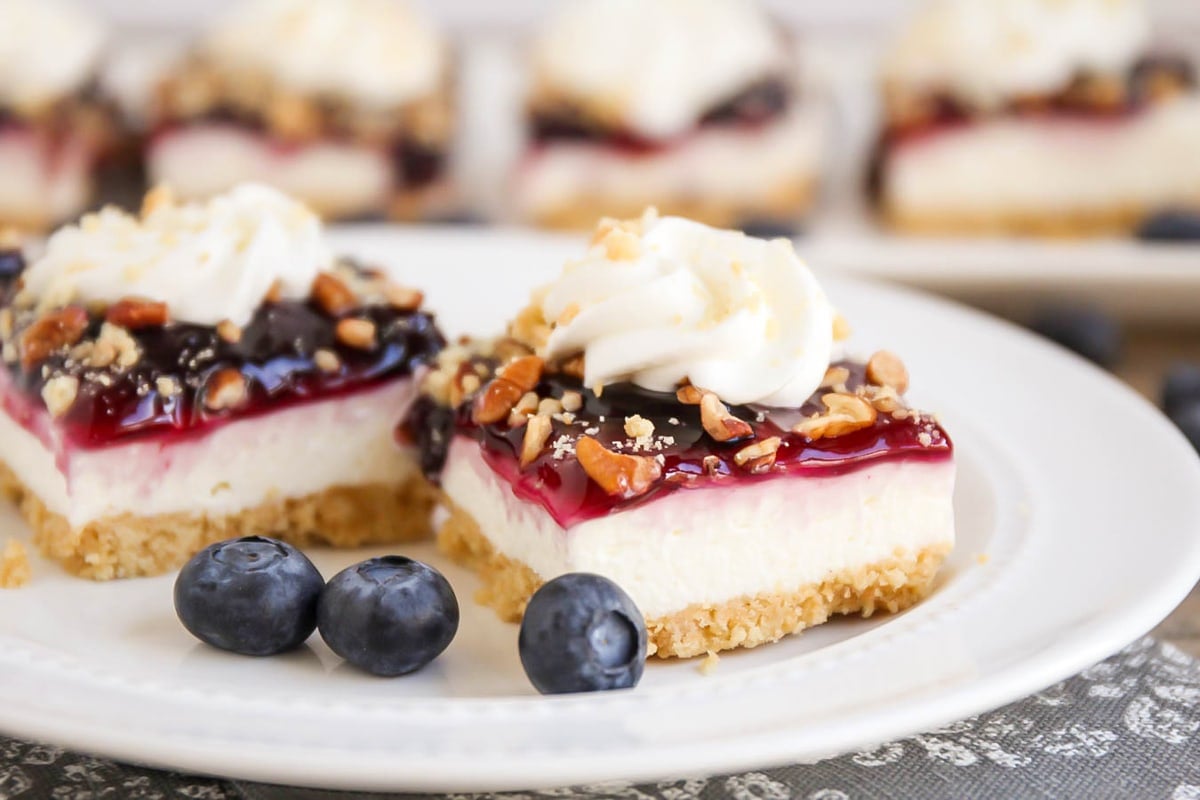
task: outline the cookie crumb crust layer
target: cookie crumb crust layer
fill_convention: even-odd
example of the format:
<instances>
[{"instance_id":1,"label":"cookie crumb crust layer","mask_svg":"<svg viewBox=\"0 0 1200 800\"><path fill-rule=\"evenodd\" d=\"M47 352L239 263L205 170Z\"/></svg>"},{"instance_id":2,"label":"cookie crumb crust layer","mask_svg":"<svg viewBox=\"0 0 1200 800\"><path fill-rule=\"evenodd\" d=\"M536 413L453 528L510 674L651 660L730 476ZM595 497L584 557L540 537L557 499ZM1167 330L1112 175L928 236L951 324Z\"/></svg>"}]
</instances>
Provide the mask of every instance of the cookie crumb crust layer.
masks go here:
<instances>
[{"instance_id":1,"label":"cookie crumb crust layer","mask_svg":"<svg viewBox=\"0 0 1200 800\"><path fill-rule=\"evenodd\" d=\"M898 612L915 604L930 592L937 571L952 548L949 543L927 547L916 553L899 553L885 561L833 574L818 584L805 585L793 591L741 597L717 604L696 604L669 615L647 620L650 653L661 658L697 656L740 647L755 647L820 624L836 614L857 614L867 618L878 612ZM473 518L443 497L449 515L438 531L438 547L447 555L477 572L484 582L475 599L506 621L518 622L530 597L543 581L530 567L495 551Z\"/></svg>"},{"instance_id":2,"label":"cookie crumb crust layer","mask_svg":"<svg viewBox=\"0 0 1200 800\"><path fill-rule=\"evenodd\" d=\"M418 540L430 535L430 513L435 501L435 490L419 475L399 485L373 484L331 488L300 498L273 499L231 515L215 517L185 511L145 517L127 514L97 520L81 528L72 528L63 516L47 509L38 497L26 488L6 464L0 463L0 492L14 501L33 530L35 546L47 557L59 562L76 576L100 580L156 575L181 567L192 555L213 542L249 535L270 535L300 546L325 545L342 548Z\"/></svg>"},{"instance_id":3,"label":"cookie crumb crust layer","mask_svg":"<svg viewBox=\"0 0 1200 800\"><path fill-rule=\"evenodd\" d=\"M0 589L12 589L19 588L27 584L31 577L31 569L24 544L15 539L9 539L0 555Z\"/></svg>"}]
</instances>

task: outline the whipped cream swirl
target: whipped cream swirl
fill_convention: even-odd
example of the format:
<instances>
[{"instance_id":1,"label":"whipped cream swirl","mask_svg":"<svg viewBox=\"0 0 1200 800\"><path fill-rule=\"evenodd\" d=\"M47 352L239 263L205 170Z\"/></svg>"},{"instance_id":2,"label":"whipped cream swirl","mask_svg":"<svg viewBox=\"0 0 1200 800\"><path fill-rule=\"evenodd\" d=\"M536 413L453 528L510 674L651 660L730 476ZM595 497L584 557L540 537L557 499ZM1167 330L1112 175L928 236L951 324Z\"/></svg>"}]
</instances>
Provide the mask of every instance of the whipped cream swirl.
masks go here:
<instances>
[{"instance_id":1,"label":"whipped cream swirl","mask_svg":"<svg viewBox=\"0 0 1200 800\"><path fill-rule=\"evenodd\" d=\"M435 92L443 76L446 54L442 41L424 17L403 0L249 0L212 28L203 45L204 51L219 64L262 72L286 88L303 93L337 95L371 108L391 108Z\"/></svg>"},{"instance_id":2,"label":"whipped cream swirl","mask_svg":"<svg viewBox=\"0 0 1200 800\"><path fill-rule=\"evenodd\" d=\"M541 305L545 318L557 322L545 347L545 357L553 359L584 353L586 385L628 381L653 391L672 391L685 379L733 404L755 403L784 407L799 407L818 389L832 358L834 311L818 282L787 240L768 241L674 217L656 218L649 214L642 220L640 233L619 228L591 247L585 258L568 264L559 280L548 288Z\"/></svg>"},{"instance_id":3,"label":"whipped cream swirl","mask_svg":"<svg viewBox=\"0 0 1200 800\"><path fill-rule=\"evenodd\" d=\"M784 43L762 11L746 0L578 0L560 4L560 9L534 45L533 62L537 81L543 89L615 118L645 136L666 138L689 130L706 111L759 80L779 72L788 62Z\"/></svg>"},{"instance_id":4,"label":"whipped cream swirl","mask_svg":"<svg viewBox=\"0 0 1200 800\"><path fill-rule=\"evenodd\" d=\"M886 81L918 89L949 91L987 109L1015 96L1051 93L1063 89L1079 70L1108 75L1124 73L1145 51L1151 34L1147 10L1142 0L927 0L894 44L882 63Z\"/></svg>"},{"instance_id":5,"label":"whipped cream swirl","mask_svg":"<svg viewBox=\"0 0 1200 800\"><path fill-rule=\"evenodd\" d=\"M80 89L91 77L97 66L106 38L106 30L100 22L77 5L55 0L0 0L0 106L26 109L53 102Z\"/></svg>"},{"instance_id":6,"label":"whipped cream swirl","mask_svg":"<svg viewBox=\"0 0 1200 800\"><path fill-rule=\"evenodd\" d=\"M225 320L244 326L277 282L284 298L307 298L317 273L332 266L333 259L324 242L320 220L301 204L266 186L243 185L204 204L162 205L139 219L112 207L86 217L77 225L65 226L48 239L44 254L30 265L23 275L24 287L44 306L75 302L111 303L126 297L137 297L166 303L173 320L213 326Z\"/></svg>"}]
</instances>

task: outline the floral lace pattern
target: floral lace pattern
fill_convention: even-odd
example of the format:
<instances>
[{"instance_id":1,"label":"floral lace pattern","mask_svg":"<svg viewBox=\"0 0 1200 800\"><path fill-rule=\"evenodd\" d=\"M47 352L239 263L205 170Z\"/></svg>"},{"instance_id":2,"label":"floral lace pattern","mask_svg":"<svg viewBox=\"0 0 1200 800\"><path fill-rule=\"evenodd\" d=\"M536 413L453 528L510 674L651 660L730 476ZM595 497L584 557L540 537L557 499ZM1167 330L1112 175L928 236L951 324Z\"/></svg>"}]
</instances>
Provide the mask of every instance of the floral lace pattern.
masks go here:
<instances>
[{"instance_id":1,"label":"floral lace pattern","mask_svg":"<svg viewBox=\"0 0 1200 800\"><path fill-rule=\"evenodd\" d=\"M686 779L643 785L616 783L544 791L450 796L447 800L525 800L592 798L607 800L851 800L862 798L1063 797L1113 798L1140 797L1200 800L1200 662L1171 646L1146 637L1074 677L1009 706L929 732L816 764L759 770L732 776ZM299 789L178 776L68 753L61 749L0 738L0 800L367 800L379 800L385 796Z\"/></svg>"}]
</instances>

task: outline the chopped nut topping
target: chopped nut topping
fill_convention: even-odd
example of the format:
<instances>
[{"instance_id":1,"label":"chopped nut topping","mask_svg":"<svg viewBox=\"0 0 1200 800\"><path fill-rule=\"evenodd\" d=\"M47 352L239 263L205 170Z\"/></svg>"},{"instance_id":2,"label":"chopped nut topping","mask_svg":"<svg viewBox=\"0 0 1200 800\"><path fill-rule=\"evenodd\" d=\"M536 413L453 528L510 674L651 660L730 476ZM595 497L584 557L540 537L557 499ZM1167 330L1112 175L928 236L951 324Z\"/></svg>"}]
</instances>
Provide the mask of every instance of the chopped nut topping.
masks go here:
<instances>
[{"instance_id":1,"label":"chopped nut topping","mask_svg":"<svg viewBox=\"0 0 1200 800\"><path fill-rule=\"evenodd\" d=\"M94 347L91 359L93 366L107 366L115 362L122 368L129 368L137 363L141 355L139 347L137 342L126 329L110 322L105 322L101 327L100 333Z\"/></svg>"},{"instance_id":2,"label":"chopped nut topping","mask_svg":"<svg viewBox=\"0 0 1200 800\"><path fill-rule=\"evenodd\" d=\"M79 387L79 379L73 376L62 375L51 378L44 384L41 395L52 417L58 418L65 414L75 402Z\"/></svg>"},{"instance_id":3,"label":"chopped nut topping","mask_svg":"<svg viewBox=\"0 0 1200 800\"><path fill-rule=\"evenodd\" d=\"M500 363L506 363L520 357L532 355L532 350L526 345L511 337L503 337L493 342L493 353Z\"/></svg>"},{"instance_id":4,"label":"chopped nut topping","mask_svg":"<svg viewBox=\"0 0 1200 800\"><path fill-rule=\"evenodd\" d=\"M417 290L390 282L384 284L383 293L385 298L392 307L403 311L415 311L422 305L424 298L423 293Z\"/></svg>"},{"instance_id":5,"label":"chopped nut topping","mask_svg":"<svg viewBox=\"0 0 1200 800\"><path fill-rule=\"evenodd\" d=\"M489 424L497 422L507 417L512 409L524 394L524 390L510 381L497 377L488 383L483 390L475 399L472 411L472 420L477 424Z\"/></svg>"},{"instance_id":6,"label":"chopped nut topping","mask_svg":"<svg viewBox=\"0 0 1200 800\"><path fill-rule=\"evenodd\" d=\"M585 357L581 354L572 357L563 362L559 368L562 373L582 380L585 376Z\"/></svg>"},{"instance_id":7,"label":"chopped nut topping","mask_svg":"<svg viewBox=\"0 0 1200 800\"><path fill-rule=\"evenodd\" d=\"M878 386L889 386L893 388L899 393L904 393L908 389L909 377L906 367L900 358L891 352L884 350L880 350L873 354L866 365L866 377L869 382Z\"/></svg>"},{"instance_id":8,"label":"chopped nut topping","mask_svg":"<svg viewBox=\"0 0 1200 800\"><path fill-rule=\"evenodd\" d=\"M578 392L569 390L564 392L561 398L562 407L564 411L573 413L579 411L583 405L583 400L582 395Z\"/></svg>"},{"instance_id":9,"label":"chopped nut topping","mask_svg":"<svg viewBox=\"0 0 1200 800\"><path fill-rule=\"evenodd\" d=\"M225 368L215 373L209 380L204 396L204 406L212 411L217 411L235 408L241 405L246 399L248 394L246 379L236 368Z\"/></svg>"},{"instance_id":10,"label":"chopped nut topping","mask_svg":"<svg viewBox=\"0 0 1200 800\"><path fill-rule=\"evenodd\" d=\"M774 464L778 450L782 442L780 437L772 437L750 444L737 452L734 457L735 463L753 473L765 472L771 468Z\"/></svg>"},{"instance_id":11,"label":"chopped nut topping","mask_svg":"<svg viewBox=\"0 0 1200 800\"><path fill-rule=\"evenodd\" d=\"M135 330L147 327L156 327L165 325L169 318L168 308L165 303L138 298L123 298L110 306L107 310L105 317L108 322L130 330Z\"/></svg>"},{"instance_id":12,"label":"chopped nut topping","mask_svg":"<svg viewBox=\"0 0 1200 800\"><path fill-rule=\"evenodd\" d=\"M533 390L537 385L541 378L544 367L544 361L539 357L530 355L518 358L510 362L497 371L497 377L512 383L518 387L522 393Z\"/></svg>"},{"instance_id":13,"label":"chopped nut topping","mask_svg":"<svg viewBox=\"0 0 1200 800\"><path fill-rule=\"evenodd\" d=\"M79 341L86 329L89 323L87 312L80 306L69 306L43 315L25 329L20 336L19 350L22 366L28 370L41 363L54 353Z\"/></svg>"},{"instance_id":14,"label":"chopped nut topping","mask_svg":"<svg viewBox=\"0 0 1200 800\"><path fill-rule=\"evenodd\" d=\"M849 338L852 334L852 330L847 320L840 314L835 314L833 322L833 339L836 341L843 341Z\"/></svg>"},{"instance_id":15,"label":"chopped nut topping","mask_svg":"<svg viewBox=\"0 0 1200 800\"><path fill-rule=\"evenodd\" d=\"M217 324L216 330L219 337L224 341L231 344L237 344L241 339L244 331L237 325L229 320L224 320Z\"/></svg>"},{"instance_id":16,"label":"chopped nut topping","mask_svg":"<svg viewBox=\"0 0 1200 800\"><path fill-rule=\"evenodd\" d=\"M676 393L677 400L681 403L687 405L696 405L700 404L703 394L697 387L690 385L686 385L679 388Z\"/></svg>"},{"instance_id":17,"label":"chopped nut topping","mask_svg":"<svg viewBox=\"0 0 1200 800\"><path fill-rule=\"evenodd\" d=\"M377 343L376 336L376 326L371 320L357 318L347 318L339 321L335 328L336 339L346 345L360 350L369 350L375 347Z\"/></svg>"},{"instance_id":18,"label":"chopped nut topping","mask_svg":"<svg viewBox=\"0 0 1200 800\"><path fill-rule=\"evenodd\" d=\"M536 351L544 346L551 332L550 326L544 316L541 306L540 297L535 295L533 301L519 313L509 327L509 336Z\"/></svg>"},{"instance_id":19,"label":"chopped nut topping","mask_svg":"<svg viewBox=\"0 0 1200 800\"><path fill-rule=\"evenodd\" d=\"M548 397L541 399L538 405L537 413L551 416L559 414L564 410L560 400Z\"/></svg>"},{"instance_id":20,"label":"chopped nut topping","mask_svg":"<svg viewBox=\"0 0 1200 800\"><path fill-rule=\"evenodd\" d=\"M917 440L919 444L924 447L930 447L933 443L933 437L928 431L923 431L918 434Z\"/></svg>"},{"instance_id":21,"label":"chopped nut topping","mask_svg":"<svg viewBox=\"0 0 1200 800\"><path fill-rule=\"evenodd\" d=\"M638 415L625 417L624 430L627 435L635 439L644 440L648 439L653 436L655 429L653 422Z\"/></svg>"},{"instance_id":22,"label":"chopped nut topping","mask_svg":"<svg viewBox=\"0 0 1200 800\"><path fill-rule=\"evenodd\" d=\"M850 377L850 373L847 368L840 366L831 366L827 370L819 388L826 389L837 387L845 387L846 383Z\"/></svg>"},{"instance_id":23,"label":"chopped nut topping","mask_svg":"<svg viewBox=\"0 0 1200 800\"><path fill-rule=\"evenodd\" d=\"M731 414L715 393L709 392L703 392L700 399L701 421L706 432L716 441L723 442L745 438L753 435L753 430L749 424Z\"/></svg>"},{"instance_id":24,"label":"chopped nut topping","mask_svg":"<svg viewBox=\"0 0 1200 800\"><path fill-rule=\"evenodd\" d=\"M519 427L525 424L530 416L538 412L539 400L537 394L531 391L524 393L509 413L508 424L511 427Z\"/></svg>"},{"instance_id":25,"label":"chopped nut topping","mask_svg":"<svg viewBox=\"0 0 1200 800\"><path fill-rule=\"evenodd\" d=\"M161 376L156 379L155 384L156 389L159 394L165 397L173 397L181 393L182 387L175 378L167 376Z\"/></svg>"},{"instance_id":26,"label":"chopped nut topping","mask_svg":"<svg viewBox=\"0 0 1200 800\"><path fill-rule=\"evenodd\" d=\"M478 374L471 372L462 374L459 379L458 383L461 390L465 395L473 394L481 388L482 382Z\"/></svg>"},{"instance_id":27,"label":"chopped nut topping","mask_svg":"<svg viewBox=\"0 0 1200 800\"><path fill-rule=\"evenodd\" d=\"M314 300L326 313L332 316L338 316L355 308L359 305L359 300L343 280L328 272L322 272L314 279L311 289L311 293Z\"/></svg>"},{"instance_id":28,"label":"chopped nut topping","mask_svg":"<svg viewBox=\"0 0 1200 800\"><path fill-rule=\"evenodd\" d=\"M902 405L900 397L895 388L891 386L874 386L870 384L858 387L856 393L863 397L879 412L890 413L899 409Z\"/></svg>"},{"instance_id":29,"label":"chopped nut topping","mask_svg":"<svg viewBox=\"0 0 1200 800\"><path fill-rule=\"evenodd\" d=\"M341 360L337 354L333 351L325 348L320 348L314 354L314 363L321 372L328 373L334 373L341 369Z\"/></svg>"},{"instance_id":30,"label":"chopped nut topping","mask_svg":"<svg viewBox=\"0 0 1200 800\"><path fill-rule=\"evenodd\" d=\"M175 203L175 196L169 185L161 184L149 190L144 196L140 210L141 217L145 218L159 209L172 207Z\"/></svg>"},{"instance_id":31,"label":"chopped nut topping","mask_svg":"<svg viewBox=\"0 0 1200 800\"><path fill-rule=\"evenodd\" d=\"M806 419L792 428L793 432L804 435L813 440L838 437L873 425L877 417L876 411L866 400L854 395L839 393L828 393L821 398L828 412Z\"/></svg>"},{"instance_id":32,"label":"chopped nut topping","mask_svg":"<svg viewBox=\"0 0 1200 800\"><path fill-rule=\"evenodd\" d=\"M544 449L552 430L551 418L545 415L539 414L529 418L525 431L520 459L520 466L522 470L538 458Z\"/></svg>"},{"instance_id":33,"label":"chopped nut topping","mask_svg":"<svg viewBox=\"0 0 1200 800\"><path fill-rule=\"evenodd\" d=\"M658 460L653 457L615 453L590 436L583 436L576 442L575 449L577 459L587 475L608 494L626 499L644 494L661 477L662 469Z\"/></svg>"}]
</instances>

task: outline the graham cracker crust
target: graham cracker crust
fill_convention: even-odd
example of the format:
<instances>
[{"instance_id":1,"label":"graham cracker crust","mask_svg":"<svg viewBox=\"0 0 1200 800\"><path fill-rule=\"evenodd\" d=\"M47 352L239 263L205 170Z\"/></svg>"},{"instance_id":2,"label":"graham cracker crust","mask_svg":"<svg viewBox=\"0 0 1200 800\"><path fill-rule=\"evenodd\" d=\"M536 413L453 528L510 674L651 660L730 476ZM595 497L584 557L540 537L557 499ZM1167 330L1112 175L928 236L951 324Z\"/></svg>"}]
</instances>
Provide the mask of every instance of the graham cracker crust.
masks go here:
<instances>
[{"instance_id":1,"label":"graham cracker crust","mask_svg":"<svg viewBox=\"0 0 1200 800\"><path fill-rule=\"evenodd\" d=\"M233 514L215 517L184 512L146 516L124 514L95 521L74 530L63 516L47 509L40 499L22 484L8 466L0 462L0 492L14 501L33 530L35 546L47 557L60 562L68 571L78 576L99 580L156 575L179 568L195 553L214 542L249 535L273 536L303 547L322 544L342 548L425 539L431 532L430 514L436 499L436 492L419 474L401 485L374 484L332 488L300 498L274 499Z\"/></svg>"},{"instance_id":2,"label":"graham cracker crust","mask_svg":"<svg viewBox=\"0 0 1200 800\"><path fill-rule=\"evenodd\" d=\"M647 206L655 206L661 215L682 216L716 227L737 228L749 222L764 219L799 222L815 202L816 182L811 177L785 183L766 193L756 202L724 202L718 198L648 197L636 201L614 201L595 194L578 195L572 202L534 213L531 220L540 227L564 230L591 230L602 217L622 219L640 217Z\"/></svg>"},{"instance_id":3,"label":"graham cracker crust","mask_svg":"<svg viewBox=\"0 0 1200 800\"><path fill-rule=\"evenodd\" d=\"M987 213L975 213L952 209L946 209L934 212L916 212L885 203L881 212L883 222L889 229L904 234L930 236L962 235L971 236L1005 236L1010 235L1068 239L1131 233L1156 210L1137 204L1115 204L1107 208L1063 210L1052 213L1006 209L996 209ZM1200 196L1188 206L1200 208Z\"/></svg>"},{"instance_id":4,"label":"graham cracker crust","mask_svg":"<svg viewBox=\"0 0 1200 800\"><path fill-rule=\"evenodd\" d=\"M857 614L867 618L878 612L898 612L915 604L929 593L937 571L952 547L942 543L914 553L896 553L894 557L874 564L836 573L822 581L788 592L745 596L715 605L697 604L666 616L646 620L650 654L661 658L697 656L734 648L759 646L827 621L834 614ZM519 622L529 598L544 581L527 565L495 552L474 519L443 497L449 515L437 533L438 547L448 556L478 572L484 584L475 597L476 601L493 609L504 621Z\"/></svg>"}]
</instances>

